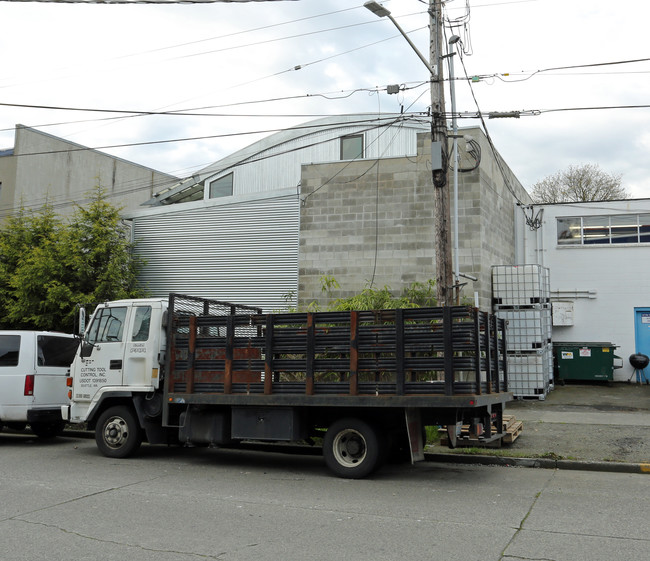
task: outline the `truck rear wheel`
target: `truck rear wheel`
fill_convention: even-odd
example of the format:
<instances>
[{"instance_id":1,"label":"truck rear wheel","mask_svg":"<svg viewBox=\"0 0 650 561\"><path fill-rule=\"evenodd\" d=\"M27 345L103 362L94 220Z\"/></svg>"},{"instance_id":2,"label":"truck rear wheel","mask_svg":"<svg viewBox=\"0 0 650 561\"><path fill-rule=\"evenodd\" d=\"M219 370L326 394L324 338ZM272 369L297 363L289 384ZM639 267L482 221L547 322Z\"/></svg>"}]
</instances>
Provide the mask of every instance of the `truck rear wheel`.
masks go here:
<instances>
[{"instance_id":1,"label":"truck rear wheel","mask_svg":"<svg viewBox=\"0 0 650 561\"><path fill-rule=\"evenodd\" d=\"M105 456L113 458L126 458L136 452L142 441L142 433L136 417L132 410L126 406L115 406L109 408L102 413L98 419L95 431L95 437L98 448Z\"/></svg>"},{"instance_id":2,"label":"truck rear wheel","mask_svg":"<svg viewBox=\"0 0 650 561\"><path fill-rule=\"evenodd\" d=\"M323 442L323 453L327 467L337 476L346 478L357 479L365 477L378 468L384 455L384 441L374 427L365 421L354 418L346 418L335 421L328 429Z\"/></svg>"}]
</instances>

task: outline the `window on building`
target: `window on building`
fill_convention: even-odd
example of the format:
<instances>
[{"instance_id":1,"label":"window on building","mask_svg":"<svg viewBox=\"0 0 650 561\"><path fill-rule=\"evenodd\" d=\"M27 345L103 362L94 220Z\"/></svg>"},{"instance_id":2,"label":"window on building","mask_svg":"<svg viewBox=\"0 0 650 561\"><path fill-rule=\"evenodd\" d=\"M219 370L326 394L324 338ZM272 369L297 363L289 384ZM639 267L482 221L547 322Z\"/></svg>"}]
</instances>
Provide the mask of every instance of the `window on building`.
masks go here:
<instances>
[{"instance_id":1,"label":"window on building","mask_svg":"<svg viewBox=\"0 0 650 561\"><path fill-rule=\"evenodd\" d=\"M609 221L609 217L600 217L588 216L583 218L582 232L583 234L583 243L588 245L595 244L608 244L610 239Z\"/></svg>"},{"instance_id":2,"label":"window on building","mask_svg":"<svg viewBox=\"0 0 650 561\"><path fill-rule=\"evenodd\" d=\"M619 243L639 243L638 226L638 215L623 216L615 216L611 217L611 242L616 244Z\"/></svg>"},{"instance_id":3,"label":"window on building","mask_svg":"<svg viewBox=\"0 0 650 561\"><path fill-rule=\"evenodd\" d=\"M557 241L559 246L574 245L604 245L650 243L650 214L631 215L627 214L624 215L569 217L557 218Z\"/></svg>"},{"instance_id":4,"label":"window on building","mask_svg":"<svg viewBox=\"0 0 650 561\"><path fill-rule=\"evenodd\" d=\"M639 225L640 243L650 243L650 214L643 214L639 216Z\"/></svg>"},{"instance_id":5,"label":"window on building","mask_svg":"<svg viewBox=\"0 0 650 561\"><path fill-rule=\"evenodd\" d=\"M352 135L341 137L340 142L340 160L352 160L364 157L363 156L363 134Z\"/></svg>"},{"instance_id":6,"label":"window on building","mask_svg":"<svg viewBox=\"0 0 650 561\"><path fill-rule=\"evenodd\" d=\"M209 196L211 198L217 198L229 196L233 196L233 172L227 175L215 180L210 183Z\"/></svg>"},{"instance_id":7,"label":"window on building","mask_svg":"<svg viewBox=\"0 0 650 561\"><path fill-rule=\"evenodd\" d=\"M559 245L570 245L581 244L581 219L579 218L558 218L557 223L557 236Z\"/></svg>"}]
</instances>

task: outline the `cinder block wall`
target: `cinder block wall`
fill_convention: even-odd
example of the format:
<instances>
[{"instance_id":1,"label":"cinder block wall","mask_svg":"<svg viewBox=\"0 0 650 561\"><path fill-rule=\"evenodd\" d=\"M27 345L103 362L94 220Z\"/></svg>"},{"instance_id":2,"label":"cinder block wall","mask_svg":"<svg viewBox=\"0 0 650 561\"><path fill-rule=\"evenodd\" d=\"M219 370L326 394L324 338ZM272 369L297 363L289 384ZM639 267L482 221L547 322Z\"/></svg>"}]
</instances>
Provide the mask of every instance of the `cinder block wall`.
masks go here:
<instances>
[{"instance_id":1,"label":"cinder block wall","mask_svg":"<svg viewBox=\"0 0 650 561\"><path fill-rule=\"evenodd\" d=\"M302 166L299 266L299 303L303 306L315 300L326 306L328 302L327 294L321 292L321 276L333 276L342 287L331 295L342 298L353 295L371 285L377 287L389 286L397 292L414 281L424 281L435 276L433 248L433 213L430 181L426 181L424 167L414 158L392 158L375 161L367 160Z\"/></svg>"},{"instance_id":2,"label":"cinder block wall","mask_svg":"<svg viewBox=\"0 0 650 561\"><path fill-rule=\"evenodd\" d=\"M324 308L332 298L351 296L371 285L378 288L389 286L396 294L414 281L424 282L435 277L433 210L433 190L430 167L430 140L428 134L418 134L418 157L409 157L306 165L302 166L298 301L302 308L315 300ZM471 135L482 145L482 165L472 173L459 173L459 271L479 277L477 282L464 280L463 301L472 303L477 290L481 309L489 309L491 300L490 266L494 264L512 263L514 259L514 226L515 198L507 188L484 136L477 128ZM342 287L329 295L321 290L323 276L334 277ZM528 201L528 195L504 163L513 190ZM464 142L460 142L461 169L472 167L464 151Z\"/></svg>"}]
</instances>

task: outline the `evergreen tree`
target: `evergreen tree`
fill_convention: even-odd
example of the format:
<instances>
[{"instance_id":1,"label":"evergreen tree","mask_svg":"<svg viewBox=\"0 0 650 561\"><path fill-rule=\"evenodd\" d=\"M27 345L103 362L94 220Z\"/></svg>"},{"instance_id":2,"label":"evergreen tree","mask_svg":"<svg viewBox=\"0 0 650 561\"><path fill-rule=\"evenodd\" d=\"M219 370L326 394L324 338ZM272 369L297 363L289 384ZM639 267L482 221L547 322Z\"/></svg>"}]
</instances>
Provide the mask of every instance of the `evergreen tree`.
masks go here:
<instances>
[{"instance_id":1,"label":"evergreen tree","mask_svg":"<svg viewBox=\"0 0 650 561\"><path fill-rule=\"evenodd\" d=\"M0 234L0 327L7 329L34 329L68 331L73 329L77 304L93 304L107 300L143 296L143 291L137 286L137 274L143 263L133 254L128 227L121 222L118 209L107 203L103 189L96 187L88 207L78 207L69 222L64 222L56 216L49 204L36 213L29 213L22 209L10 219Z\"/></svg>"}]
</instances>

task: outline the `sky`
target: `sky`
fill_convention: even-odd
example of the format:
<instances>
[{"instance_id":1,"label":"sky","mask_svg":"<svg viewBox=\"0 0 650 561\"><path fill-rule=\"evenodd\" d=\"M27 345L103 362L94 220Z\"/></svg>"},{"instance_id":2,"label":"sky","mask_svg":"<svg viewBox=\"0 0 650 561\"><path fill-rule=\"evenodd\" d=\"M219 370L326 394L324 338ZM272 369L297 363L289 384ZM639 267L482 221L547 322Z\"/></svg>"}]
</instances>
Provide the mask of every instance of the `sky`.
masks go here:
<instances>
[{"instance_id":1,"label":"sky","mask_svg":"<svg viewBox=\"0 0 650 561\"><path fill-rule=\"evenodd\" d=\"M15 124L21 124L183 178L273 132L324 116L363 112L426 112L430 99L427 68L389 20L378 17L363 7L363 0L312 0L199 4L150 4L120 5L0 1L0 53L0 150L13 147ZM633 198L650 198L650 45L645 37L650 7L648 0L456 0L445 2L445 14L455 27L446 26L445 35L459 34L464 55L453 58L457 112L473 115L481 111L494 144L521 183L530 191L535 183L571 165L596 164L606 173L622 176L622 185ZM419 0L382 1L425 57L429 49L427 3ZM521 111L521 118L487 119L489 113ZM136 115L132 112L180 112L193 115ZM476 118L460 118L459 127L480 125ZM387 94L386 85L404 85L399 94ZM449 80L445 84L446 105L450 111Z\"/></svg>"}]
</instances>

